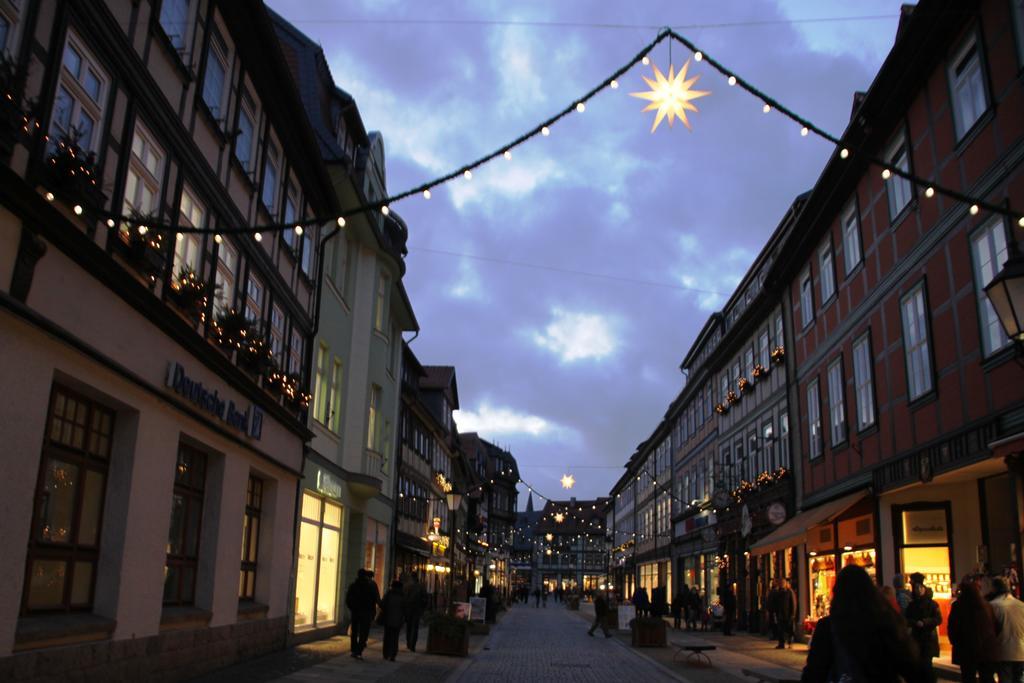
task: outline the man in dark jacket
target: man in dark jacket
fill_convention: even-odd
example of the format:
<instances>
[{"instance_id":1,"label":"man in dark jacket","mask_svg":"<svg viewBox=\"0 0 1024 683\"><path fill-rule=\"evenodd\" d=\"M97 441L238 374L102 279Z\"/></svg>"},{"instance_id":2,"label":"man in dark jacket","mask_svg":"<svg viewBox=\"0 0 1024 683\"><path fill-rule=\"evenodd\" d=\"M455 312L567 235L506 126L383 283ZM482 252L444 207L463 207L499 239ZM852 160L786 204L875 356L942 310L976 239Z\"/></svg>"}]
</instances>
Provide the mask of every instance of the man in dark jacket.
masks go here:
<instances>
[{"instance_id":1,"label":"man in dark jacket","mask_svg":"<svg viewBox=\"0 0 1024 683\"><path fill-rule=\"evenodd\" d=\"M372 580L372 572L359 568L356 579L350 586L346 594L346 604L351 614L351 657L361 659L367 642L370 627L376 607L380 604L380 596L376 585Z\"/></svg>"},{"instance_id":2,"label":"man in dark jacket","mask_svg":"<svg viewBox=\"0 0 1024 683\"><path fill-rule=\"evenodd\" d=\"M395 661L398 649L399 634L404 619L403 588L400 581L395 580L381 602L381 622L384 627L383 654L385 660Z\"/></svg>"},{"instance_id":3,"label":"man in dark jacket","mask_svg":"<svg viewBox=\"0 0 1024 683\"><path fill-rule=\"evenodd\" d=\"M588 631L588 636L593 636L596 629L600 627L606 638L610 638L611 634L607 628L606 619L609 612L609 607L607 598L604 591L599 591L594 594L594 602L595 616L594 623Z\"/></svg>"},{"instance_id":4,"label":"man in dark jacket","mask_svg":"<svg viewBox=\"0 0 1024 683\"><path fill-rule=\"evenodd\" d=\"M733 635L732 628L734 623L737 604L735 595L730 584L726 584L721 591L721 602L724 612L723 635L728 636Z\"/></svg>"},{"instance_id":5,"label":"man in dark jacket","mask_svg":"<svg viewBox=\"0 0 1024 683\"><path fill-rule=\"evenodd\" d=\"M787 644L791 644L794 636L794 621L796 610L796 597L786 579L780 578L776 580L776 588L769 597L769 608L772 614L775 625L778 642L776 649L784 649Z\"/></svg>"},{"instance_id":6,"label":"man in dark jacket","mask_svg":"<svg viewBox=\"0 0 1024 683\"><path fill-rule=\"evenodd\" d=\"M932 658L939 656L939 646L937 628L943 622L938 604L931 598L932 592L924 583L925 579L923 574L915 572L910 577L913 597L906 609L905 618L911 629L911 636L918 646L922 673L926 681L936 681L935 674L932 668Z\"/></svg>"},{"instance_id":7,"label":"man in dark jacket","mask_svg":"<svg viewBox=\"0 0 1024 683\"><path fill-rule=\"evenodd\" d=\"M403 607L406 630L407 649L415 653L418 637L419 623L427 604L427 597L426 592L419 580L417 573L413 572L404 588L403 595Z\"/></svg>"}]
</instances>

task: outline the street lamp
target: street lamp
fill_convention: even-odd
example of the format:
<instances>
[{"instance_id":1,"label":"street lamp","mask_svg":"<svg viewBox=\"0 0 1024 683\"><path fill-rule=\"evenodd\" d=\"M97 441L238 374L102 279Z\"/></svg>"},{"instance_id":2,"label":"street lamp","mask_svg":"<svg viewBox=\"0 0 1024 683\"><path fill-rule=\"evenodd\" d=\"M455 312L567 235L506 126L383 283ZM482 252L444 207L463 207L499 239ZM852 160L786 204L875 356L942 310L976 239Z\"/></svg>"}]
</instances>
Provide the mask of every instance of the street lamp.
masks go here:
<instances>
[{"instance_id":1,"label":"street lamp","mask_svg":"<svg viewBox=\"0 0 1024 683\"><path fill-rule=\"evenodd\" d=\"M1019 347L1024 341L1024 259L1014 239L1009 246L1008 259L1001 269L984 289L986 294L996 313L1007 336Z\"/></svg>"},{"instance_id":2,"label":"street lamp","mask_svg":"<svg viewBox=\"0 0 1024 683\"><path fill-rule=\"evenodd\" d=\"M462 498L461 494L450 491L446 494L446 500L448 509L452 513L449 521L450 529L449 549L450 547L450 564L448 570L448 606L449 612L454 614L452 601L453 587L454 550L455 540L455 530L452 526L455 522L455 511L459 508Z\"/></svg>"}]
</instances>

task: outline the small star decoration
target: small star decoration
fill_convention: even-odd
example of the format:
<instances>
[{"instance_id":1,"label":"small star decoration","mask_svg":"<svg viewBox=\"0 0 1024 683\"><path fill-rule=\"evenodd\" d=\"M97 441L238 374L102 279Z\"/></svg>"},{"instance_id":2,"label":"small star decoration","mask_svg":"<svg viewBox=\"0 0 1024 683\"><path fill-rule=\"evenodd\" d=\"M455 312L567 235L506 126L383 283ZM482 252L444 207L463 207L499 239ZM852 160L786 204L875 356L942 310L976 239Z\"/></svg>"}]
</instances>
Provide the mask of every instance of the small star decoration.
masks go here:
<instances>
[{"instance_id":1,"label":"small star decoration","mask_svg":"<svg viewBox=\"0 0 1024 683\"><path fill-rule=\"evenodd\" d=\"M561 484L564 489L570 489L575 485L575 480L573 476L569 474L565 474L561 479Z\"/></svg>"},{"instance_id":2,"label":"small star decoration","mask_svg":"<svg viewBox=\"0 0 1024 683\"><path fill-rule=\"evenodd\" d=\"M652 134L666 116L671 127L677 116L688 129L692 130L685 111L698 112L697 107L690 101L695 99L709 95L710 91L696 90L690 89L701 76L698 75L686 80L688 68L690 63L688 59L678 74L674 73L674 66L670 65L668 79L653 63L654 80L643 76L651 91L630 93L634 97L651 101L642 111L658 111L651 130Z\"/></svg>"}]
</instances>

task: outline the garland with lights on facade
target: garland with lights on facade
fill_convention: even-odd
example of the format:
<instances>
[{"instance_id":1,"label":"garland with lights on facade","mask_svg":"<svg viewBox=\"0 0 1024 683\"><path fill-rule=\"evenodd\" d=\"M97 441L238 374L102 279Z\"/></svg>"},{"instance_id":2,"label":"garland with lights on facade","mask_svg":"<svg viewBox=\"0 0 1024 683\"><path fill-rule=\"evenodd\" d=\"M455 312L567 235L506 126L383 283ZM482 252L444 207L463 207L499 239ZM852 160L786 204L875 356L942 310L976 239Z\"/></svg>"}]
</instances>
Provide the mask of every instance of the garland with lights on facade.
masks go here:
<instances>
[{"instance_id":1,"label":"garland with lights on facade","mask_svg":"<svg viewBox=\"0 0 1024 683\"><path fill-rule=\"evenodd\" d=\"M655 39L622 66L581 97L574 100L562 110L505 145L449 173L397 194L326 217L312 217L293 222L223 228L210 228L141 222L138 218L122 216L97 208L95 198L81 203L76 192L63 197L74 203L75 213L81 215L88 206L90 215L105 219L111 228L120 223L169 233L250 234L258 241L264 232L273 233L291 229L300 235L304 227L334 222L344 228L346 218L364 213L377 211L386 216L390 211L390 205L417 194L428 200L434 188L459 178L471 180L473 171L500 156L511 161L513 149L538 136L549 137L553 125L571 114L584 112L589 101L603 90L619 88L618 79L638 63L650 64L649 52L664 40L677 41L691 51L695 62L705 62L727 79L728 86L738 86L761 101L764 114L775 110L801 126L800 134L805 137L812 133L836 146L839 159L846 160L852 157L881 168L883 178L887 180L895 175L923 188L926 199L941 194L968 206L972 216L983 210L1008 217L1024 228L1024 214L938 184L910 173L863 151L841 147L841 140L785 106L698 48L691 40L667 28L659 32ZM645 110L659 109L654 128L663 116L678 117L687 125L685 111L697 111L691 101L708 93L690 89L697 77L686 80L688 61L676 77L670 67L668 80L654 67L655 80L644 78L652 90L648 93L633 93L652 102ZM81 162L78 168L70 165L53 181L56 185L87 171L88 184L95 185L95 174ZM42 134L39 123L23 113L23 134ZM7 102L15 102L14 91L21 90L20 86L8 85L4 94ZM73 160L88 161L72 146ZM52 201L54 192L48 190L45 197Z\"/></svg>"}]
</instances>

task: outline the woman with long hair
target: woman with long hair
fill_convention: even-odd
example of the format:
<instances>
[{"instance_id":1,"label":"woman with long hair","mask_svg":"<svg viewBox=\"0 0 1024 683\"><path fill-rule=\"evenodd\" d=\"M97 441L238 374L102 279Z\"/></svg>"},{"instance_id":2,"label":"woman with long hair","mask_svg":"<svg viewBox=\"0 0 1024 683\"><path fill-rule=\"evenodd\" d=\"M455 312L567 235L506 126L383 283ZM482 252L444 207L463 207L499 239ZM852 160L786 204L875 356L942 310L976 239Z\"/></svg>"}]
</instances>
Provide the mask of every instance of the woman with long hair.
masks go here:
<instances>
[{"instance_id":1,"label":"woman with long hair","mask_svg":"<svg viewBox=\"0 0 1024 683\"><path fill-rule=\"evenodd\" d=\"M916 683L922 679L915 644L909 639L906 622L892 609L864 568L849 564L840 571L834 587L830 614L817 622L801 683L896 683L900 676L908 683Z\"/></svg>"},{"instance_id":2,"label":"woman with long hair","mask_svg":"<svg viewBox=\"0 0 1024 683\"><path fill-rule=\"evenodd\" d=\"M996 636L995 619L991 605L984 599L975 580L965 579L959 587L958 597L951 606L948 618L948 636L952 646L952 661L961 667L961 681L975 683L980 676L981 683L989 683L993 682Z\"/></svg>"}]
</instances>

